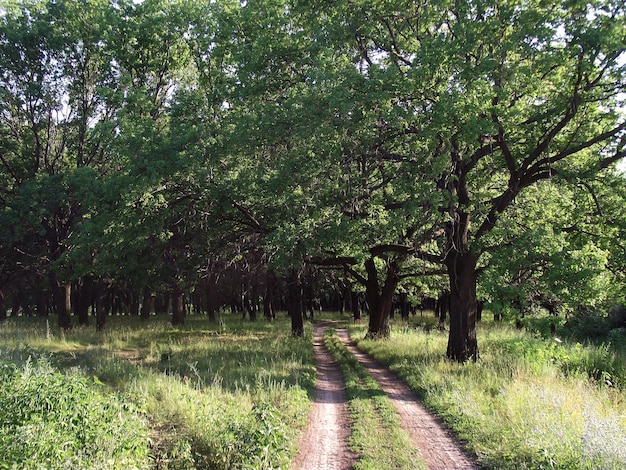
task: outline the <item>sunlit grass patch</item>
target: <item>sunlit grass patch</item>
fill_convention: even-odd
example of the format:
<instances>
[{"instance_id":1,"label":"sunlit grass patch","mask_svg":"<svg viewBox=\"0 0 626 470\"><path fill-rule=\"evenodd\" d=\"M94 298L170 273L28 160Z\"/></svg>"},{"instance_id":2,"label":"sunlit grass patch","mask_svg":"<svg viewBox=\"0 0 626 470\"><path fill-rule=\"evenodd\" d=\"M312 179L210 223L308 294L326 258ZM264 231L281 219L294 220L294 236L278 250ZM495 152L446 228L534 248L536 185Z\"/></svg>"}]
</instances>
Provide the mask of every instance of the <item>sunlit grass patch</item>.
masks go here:
<instances>
[{"instance_id":1,"label":"sunlit grass patch","mask_svg":"<svg viewBox=\"0 0 626 470\"><path fill-rule=\"evenodd\" d=\"M623 358L607 346L584 345L542 338L534 334L491 323L479 326L480 360L476 363L458 364L445 359L447 333L398 326L392 330L392 338L388 341L365 341L363 329L353 327L353 337L359 341L359 346L390 366L423 398L425 404L442 416L486 468L524 468L613 469L626 468L626 405L619 385L623 383Z\"/></svg>"},{"instance_id":2,"label":"sunlit grass patch","mask_svg":"<svg viewBox=\"0 0 626 470\"><path fill-rule=\"evenodd\" d=\"M103 393L123 393L134 403L142 403L152 440L151 457L146 456L144 464L161 468L264 468L286 466L295 451L294 446L300 431L306 424L315 377L315 368L311 338L312 328L307 324L305 338L292 338L287 318L271 323L262 320L253 323L227 317L217 324L210 324L205 316L191 316L183 327L172 327L166 318L153 317L146 323L132 317L111 317L104 332L96 332L94 327L78 327L66 332L53 328L45 319L31 318L12 319L0 325L0 356L15 364L24 364L32 357L45 357L52 364L106 384Z\"/></svg>"}]
</instances>

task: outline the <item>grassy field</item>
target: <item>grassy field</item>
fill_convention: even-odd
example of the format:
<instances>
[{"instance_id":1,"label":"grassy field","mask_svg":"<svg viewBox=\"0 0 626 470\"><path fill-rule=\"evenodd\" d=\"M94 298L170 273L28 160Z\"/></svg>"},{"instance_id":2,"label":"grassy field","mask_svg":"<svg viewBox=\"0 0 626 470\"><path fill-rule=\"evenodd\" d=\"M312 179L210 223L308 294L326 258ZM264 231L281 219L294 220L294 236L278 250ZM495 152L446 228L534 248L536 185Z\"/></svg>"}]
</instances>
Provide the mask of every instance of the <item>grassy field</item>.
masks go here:
<instances>
[{"instance_id":1,"label":"grassy field","mask_svg":"<svg viewBox=\"0 0 626 470\"><path fill-rule=\"evenodd\" d=\"M165 318L153 318L146 324L128 316L111 318L106 331L98 334L92 326L63 333L42 319L19 318L0 323L0 468L38 469L87 468L100 469L287 468L300 430L306 425L315 377L311 325L307 324L304 339L291 338L288 320L284 317L271 324L262 320L252 323L227 316L211 326L205 316L191 316L184 327L173 328ZM621 469L626 467L626 362L624 351L608 344L594 345L553 339L486 321L479 326L480 362L460 365L444 360L447 334L420 326L416 316L409 324L394 322L390 341L364 341L366 324L349 326L359 346L391 366L457 433L486 469ZM362 453L361 468L374 468L392 458L405 469L415 464L411 452L375 450L376 443L404 445L402 435L391 440L394 416L369 377L353 363L333 336L326 338L335 355L343 359L351 410L356 419L351 444Z\"/></svg>"},{"instance_id":2,"label":"grassy field","mask_svg":"<svg viewBox=\"0 0 626 470\"><path fill-rule=\"evenodd\" d=\"M286 466L294 453L294 438L306 423L315 376L310 325L304 339L291 338L288 321L250 323L231 318L212 326L204 316L191 316L184 327L174 328L164 319L153 318L147 325L128 317L111 318L105 333L96 333L93 328L77 328L64 334L41 319L21 318L0 323L0 404L19 403L12 407L0 406L0 448L14 450L0 457L0 468L105 468L109 469L148 468L171 469L211 468L264 468ZM61 433L59 423L76 423ZM84 430L91 422L91 436L84 436ZM90 440L100 442L99 446L84 446ZM15 406L24 409L21 415L15 413Z\"/></svg>"},{"instance_id":3,"label":"grassy field","mask_svg":"<svg viewBox=\"0 0 626 470\"><path fill-rule=\"evenodd\" d=\"M626 469L626 357L608 344L600 345L582 344L561 339L547 338L499 324L484 321L479 327L480 361L459 366L444 359L448 335L431 328L421 328L414 319L412 324L395 324L390 341L363 341L365 326L351 326L351 332L361 348L388 365L422 397L426 405L443 417L465 443L468 450L476 455L485 468L510 469Z\"/></svg>"}]
</instances>

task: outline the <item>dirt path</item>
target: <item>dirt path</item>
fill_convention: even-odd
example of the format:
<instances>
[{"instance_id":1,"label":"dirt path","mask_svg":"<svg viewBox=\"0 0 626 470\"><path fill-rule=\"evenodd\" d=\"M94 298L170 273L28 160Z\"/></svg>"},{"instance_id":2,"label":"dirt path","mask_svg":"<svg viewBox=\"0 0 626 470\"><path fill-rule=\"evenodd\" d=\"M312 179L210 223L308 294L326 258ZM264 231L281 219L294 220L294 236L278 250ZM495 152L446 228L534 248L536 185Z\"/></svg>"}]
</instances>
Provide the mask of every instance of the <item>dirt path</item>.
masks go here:
<instances>
[{"instance_id":1,"label":"dirt path","mask_svg":"<svg viewBox=\"0 0 626 470\"><path fill-rule=\"evenodd\" d=\"M317 366L317 381L313 408L309 418L309 425L299 443L300 451L292 463L292 470L349 470L358 459L358 455L351 451L347 445L350 429L343 377L340 368L323 343L324 332L332 323L322 323L315 326L314 341L314 349ZM371 357L357 349L350 339L347 329L337 329L338 336L350 351L377 381L392 401L398 411L402 427L409 432L415 446L421 452L421 457L431 470L474 470L479 468L462 450L447 430L441 420L434 416L423 407L415 394L400 380L386 368L376 363Z\"/></svg>"},{"instance_id":2,"label":"dirt path","mask_svg":"<svg viewBox=\"0 0 626 470\"><path fill-rule=\"evenodd\" d=\"M398 411L402 426L410 434L415 447L419 450L421 457L427 464L429 469L436 470L467 470L479 468L461 449L440 419L434 416L422 406L417 396L399 379L390 371L376 362L368 355L358 350L352 342L346 329L337 329L338 336L348 349L370 373L389 397Z\"/></svg>"},{"instance_id":3,"label":"dirt path","mask_svg":"<svg viewBox=\"0 0 626 470\"><path fill-rule=\"evenodd\" d=\"M317 381L313 407L306 432L299 444L300 451L292 464L292 468L296 470L346 470L351 469L359 456L351 452L346 441L350 434L350 428L343 376L338 365L324 344L324 332L329 324L319 324L315 326L314 341L314 349L317 366Z\"/></svg>"}]
</instances>

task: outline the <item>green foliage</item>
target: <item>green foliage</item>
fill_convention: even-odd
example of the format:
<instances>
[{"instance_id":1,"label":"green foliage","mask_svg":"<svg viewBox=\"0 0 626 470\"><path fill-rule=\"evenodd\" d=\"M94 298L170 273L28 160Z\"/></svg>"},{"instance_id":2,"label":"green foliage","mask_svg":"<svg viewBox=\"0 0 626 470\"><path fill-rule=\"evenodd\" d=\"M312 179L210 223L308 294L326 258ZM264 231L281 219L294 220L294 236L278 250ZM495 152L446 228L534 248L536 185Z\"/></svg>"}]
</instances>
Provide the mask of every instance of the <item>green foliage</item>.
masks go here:
<instances>
[{"instance_id":1,"label":"green foliage","mask_svg":"<svg viewBox=\"0 0 626 470\"><path fill-rule=\"evenodd\" d=\"M581 306L569 316L565 325L565 332L576 338L581 339L600 340L606 337L610 329L610 325L608 319L602 311L600 310L585 306Z\"/></svg>"},{"instance_id":2,"label":"green foliage","mask_svg":"<svg viewBox=\"0 0 626 470\"><path fill-rule=\"evenodd\" d=\"M49 288L49 273L66 282L87 275L140 287L190 289L212 259L240 257L250 247L262 247L263 260L288 268L315 254L353 257L355 274L374 248L381 248L380 265L403 250L401 276L418 277L433 268L454 245L444 232L468 235L461 248L481 255L482 290L494 309L512 312L512 301L527 307L538 292L562 303L567 311L623 299L625 225L624 178L611 172L614 163L624 157L624 5L618 1L570 2L557 6L540 1L480 2L421 4L405 0L336 2L305 0L184 2L163 0L117 1L36 0L4 3L0 17L0 269L0 286ZM189 376L196 362L173 333L168 349L156 342L143 365ZM607 330L602 315L589 310L573 316L571 327L598 335ZM292 364L283 376L274 371L258 380L287 384L302 364L280 357ZM105 372L123 380L133 368L114 361ZM246 370L223 380L230 392L251 377ZM213 369L203 361L215 351L194 349L199 367ZM242 360L243 368L257 369L256 349ZM195 458L182 442L174 447L182 460ZM434 291L445 284L439 279L414 283ZM467 215L474 225L466 232L453 224ZM230 369L235 361L230 355L221 365ZM624 333L616 329L609 333L619 340Z\"/></svg>"},{"instance_id":3,"label":"green foliage","mask_svg":"<svg viewBox=\"0 0 626 470\"><path fill-rule=\"evenodd\" d=\"M618 304L611 307L608 312L607 319L609 327L613 329L622 329L626 328L626 304Z\"/></svg>"},{"instance_id":4,"label":"green foliage","mask_svg":"<svg viewBox=\"0 0 626 470\"><path fill-rule=\"evenodd\" d=\"M3 450L0 460L0 468L38 469L44 467L54 469L102 468L109 469L146 468L149 448L148 435L144 413L127 398L106 393L98 383L83 376L78 372L63 374L57 371L45 360L41 359L34 363L28 361L21 369L5 362L0 363L0 446Z\"/></svg>"},{"instance_id":5,"label":"green foliage","mask_svg":"<svg viewBox=\"0 0 626 470\"><path fill-rule=\"evenodd\" d=\"M491 309L512 317L521 313L532 314L542 309L541 301L550 301L558 305L557 314L565 314L575 311L582 305L595 306L600 311L603 304L620 298L620 278L608 268L615 249L615 234L611 224L599 224L593 215L593 200L583 186L573 186L552 180L537 185L518 197L513 205L509 207L502 225L493 230L484 241L488 246L483 257L484 269L479 279L481 295L488 303ZM513 311L513 305L517 305L517 311Z\"/></svg>"}]
</instances>

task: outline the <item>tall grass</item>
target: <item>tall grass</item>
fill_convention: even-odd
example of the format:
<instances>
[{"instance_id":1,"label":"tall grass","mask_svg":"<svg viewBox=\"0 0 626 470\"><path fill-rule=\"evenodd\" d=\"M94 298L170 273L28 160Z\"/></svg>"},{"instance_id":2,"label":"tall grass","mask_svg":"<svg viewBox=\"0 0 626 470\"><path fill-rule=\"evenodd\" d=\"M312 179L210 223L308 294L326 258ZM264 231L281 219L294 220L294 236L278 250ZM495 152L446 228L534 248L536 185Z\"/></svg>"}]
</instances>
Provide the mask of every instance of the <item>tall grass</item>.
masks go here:
<instances>
[{"instance_id":1,"label":"tall grass","mask_svg":"<svg viewBox=\"0 0 626 470\"><path fill-rule=\"evenodd\" d=\"M251 323L228 317L211 326L203 316L192 316L184 327L174 328L164 319L153 318L146 324L129 317L112 318L105 332L98 333L92 328L79 328L63 333L42 319L19 318L0 323L0 360L3 364L0 394L5 403L18 403L21 414L2 403L0 468L55 468L52 462L62 462L64 468L262 468L286 466L293 454L296 437L306 423L315 377L310 325L303 340L291 337L287 320ZM626 360L613 346L561 342L487 322L479 326L480 362L461 365L444 360L447 334L395 323L390 341L359 341L359 346L390 365L456 432L486 468L622 469L626 467L626 402L624 398ZM59 396L66 391L54 412L47 412L45 396ZM364 337L364 326L352 325L352 335L357 339ZM58 423L93 423L89 428L82 425L59 427ZM97 454L87 442L106 452ZM357 378L355 395L363 382ZM115 410L114 417L101 410ZM360 403L373 403L367 396ZM22 416L13 422L7 417Z\"/></svg>"},{"instance_id":2,"label":"tall grass","mask_svg":"<svg viewBox=\"0 0 626 470\"><path fill-rule=\"evenodd\" d=\"M626 402L623 395L625 360L608 346L595 346L544 339L530 333L491 323L483 323L479 328L480 361L461 365L445 360L447 334L399 325L393 329L391 341L359 340L359 346L390 366L422 397L426 405L442 416L486 468L510 469L539 468L584 469L621 469L626 467ZM352 334L357 339L364 337L363 328L353 327Z\"/></svg>"},{"instance_id":3,"label":"tall grass","mask_svg":"<svg viewBox=\"0 0 626 470\"><path fill-rule=\"evenodd\" d=\"M34 362L28 360L20 367L0 361L0 468L41 469L72 469L76 468L111 469L148 468L148 434L144 415L140 408L119 396L106 393L98 382L76 373L62 374L54 369L44 357Z\"/></svg>"},{"instance_id":4,"label":"tall grass","mask_svg":"<svg viewBox=\"0 0 626 470\"><path fill-rule=\"evenodd\" d=\"M184 327L174 328L164 319L153 318L146 324L129 317L112 318L104 332L98 333L91 328L77 328L69 332L61 332L40 319L18 318L0 324L0 357L17 367L27 364L31 358L45 356L56 369L66 372L66 377L95 377L96 382L106 384L104 392L112 396L122 395L144 409L151 445L144 456L144 463L154 468L265 468L285 466L293 456L296 437L306 423L315 376L310 326L304 339L291 338L288 322L284 319L271 324L264 321L253 323L227 317L213 326L202 316L191 316Z\"/></svg>"}]
</instances>

